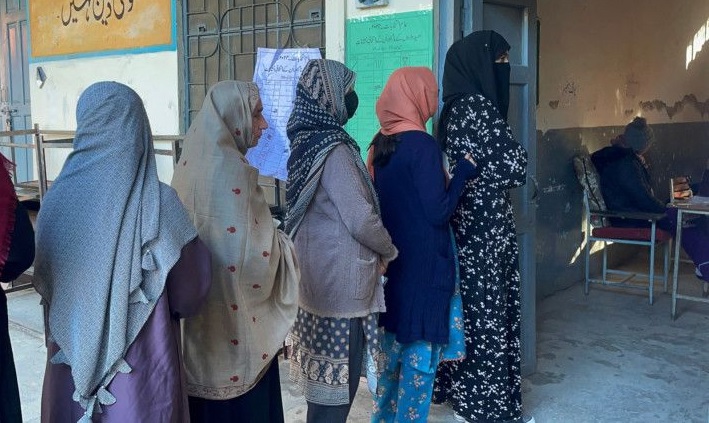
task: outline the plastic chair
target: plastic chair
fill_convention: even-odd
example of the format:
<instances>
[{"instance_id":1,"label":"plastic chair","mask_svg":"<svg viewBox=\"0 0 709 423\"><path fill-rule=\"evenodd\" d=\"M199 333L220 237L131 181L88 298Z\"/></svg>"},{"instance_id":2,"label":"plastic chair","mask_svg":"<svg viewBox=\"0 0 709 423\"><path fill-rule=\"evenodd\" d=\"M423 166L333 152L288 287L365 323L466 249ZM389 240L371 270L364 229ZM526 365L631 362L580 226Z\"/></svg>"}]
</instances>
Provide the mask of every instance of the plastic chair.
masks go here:
<instances>
[{"instance_id":1,"label":"plastic chair","mask_svg":"<svg viewBox=\"0 0 709 423\"><path fill-rule=\"evenodd\" d=\"M600 188L600 178L588 154L574 156L573 160L576 176L584 192L583 209L585 225L585 277L584 292L588 296L590 283L595 283L605 285L646 289L635 285L627 283L635 278L644 278L648 280L649 303L653 304L653 288L656 277L655 272L655 263L656 247L662 245L664 258L662 280L666 293L669 278L671 234L656 227L657 221L664 217L664 214L629 212L616 212L607 210ZM647 273L628 272L608 267L608 247L610 243L645 246L649 248L649 265ZM590 277L590 265L591 245L595 242L603 242L602 271L600 279ZM609 218L647 221L651 227L642 228L611 226ZM621 280L609 280L608 275L621 275Z\"/></svg>"}]
</instances>

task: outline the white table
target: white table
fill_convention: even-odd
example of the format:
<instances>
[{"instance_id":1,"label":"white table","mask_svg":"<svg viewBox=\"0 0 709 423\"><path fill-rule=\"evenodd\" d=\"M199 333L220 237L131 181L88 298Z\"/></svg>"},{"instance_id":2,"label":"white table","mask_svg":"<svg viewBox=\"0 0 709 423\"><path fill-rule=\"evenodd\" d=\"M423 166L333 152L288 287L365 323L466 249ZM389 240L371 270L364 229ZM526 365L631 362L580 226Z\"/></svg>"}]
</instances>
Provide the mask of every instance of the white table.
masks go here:
<instances>
[{"instance_id":1,"label":"white table","mask_svg":"<svg viewBox=\"0 0 709 423\"><path fill-rule=\"evenodd\" d=\"M678 201L672 204L672 206L678 208L675 241L674 264L673 279L672 302L672 318L675 319L676 315L676 303L678 299L700 302L709 303L709 298L682 294L678 294L678 276L680 260L680 254L683 216L692 214L709 216L709 204L700 204L689 201Z\"/></svg>"}]
</instances>

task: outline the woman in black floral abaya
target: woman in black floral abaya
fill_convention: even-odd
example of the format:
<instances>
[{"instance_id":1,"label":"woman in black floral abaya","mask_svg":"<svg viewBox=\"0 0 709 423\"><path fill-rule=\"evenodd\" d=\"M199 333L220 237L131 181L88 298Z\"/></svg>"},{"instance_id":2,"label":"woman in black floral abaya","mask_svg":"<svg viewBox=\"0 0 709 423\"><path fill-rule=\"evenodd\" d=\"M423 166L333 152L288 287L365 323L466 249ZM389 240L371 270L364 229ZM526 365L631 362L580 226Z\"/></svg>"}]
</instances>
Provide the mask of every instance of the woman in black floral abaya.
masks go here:
<instances>
[{"instance_id":1,"label":"woman in black floral abaya","mask_svg":"<svg viewBox=\"0 0 709 423\"><path fill-rule=\"evenodd\" d=\"M526 177L527 154L523 147L514 140L507 119L509 100L510 65L508 58L509 45L502 36L492 31L481 31L473 33L453 44L447 54L443 79L444 106L439 124L439 134L451 164L470 152L480 168L480 177L468 183L452 221L459 250L461 286L464 310L467 354L463 361L445 363L439 369L434 400L446 401L452 406L459 420L473 422L521 422L520 327L520 282L515 225L509 190L524 184Z\"/></svg>"}]
</instances>

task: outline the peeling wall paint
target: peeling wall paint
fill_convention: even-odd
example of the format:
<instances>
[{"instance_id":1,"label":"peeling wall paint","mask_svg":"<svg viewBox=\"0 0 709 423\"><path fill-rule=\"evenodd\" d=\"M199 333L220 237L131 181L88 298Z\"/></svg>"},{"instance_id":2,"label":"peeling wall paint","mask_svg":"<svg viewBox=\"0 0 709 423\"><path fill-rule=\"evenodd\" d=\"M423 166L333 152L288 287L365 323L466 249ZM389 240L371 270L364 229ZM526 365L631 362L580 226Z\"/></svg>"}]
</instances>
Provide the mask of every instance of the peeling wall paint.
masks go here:
<instances>
[{"instance_id":1,"label":"peeling wall paint","mask_svg":"<svg viewBox=\"0 0 709 423\"><path fill-rule=\"evenodd\" d=\"M695 110L701 114L702 118L709 117L709 99L700 102L694 94L687 94L679 101L677 101L671 106L661 100L657 99L650 101L641 101L639 104L640 108L645 112L657 111L660 112L664 111L671 120L677 113L678 113L684 110L685 106L693 107Z\"/></svg>"},{"instance_id":2,"label":"peeling wall paint","mask_svg":"<svg viewBox=\"0 0 709 423\"><path fill-rule=\"evenodd\" d=\"M546 194L550 194L552 193L564 191L566 188L566 184L558 184L554 185L549 185L541 188L541 191Z\"/></svg>"},{"instance_id":3,"label":"peeling wall paint","mask_svg":"<svg viewBox=\"0 0 709 423\"><path fill-rule=\"evenodd\" d=\"M537 203L537 291L540 298L582 281L584 274L583 253L578 251L583 242L582 195L571 164L574 154L593 152L608 144L635 115L645 116L655 131L656 141L647 155L656 194L661 199L669 196L669 177L679 175L700 176L709 153L709 48L704 48L687 69L685 60L686 46L709 17L709 1L684 0L673 2L662 0L643 0L641 8L632 0L593 0L592 8L587 1L537 0L540 23L539 100L537 111L537 179L541 187ZM592 269L601 268L597 253L592 260ZM637 249L620 250L627 254L637 253ZM626 256L622 255L614 257L621 260Z\"/></svg>"},{"instance_id":4,"label":"peeling wall paint","mask_svg":"<svg viewBox=\"0 0 709 423\"><path fill-rule=\"evenodd\" d=\"M652 123L709 121L709 49L703 49L696 56L691 66L686 67L686 47L694 38L697 28L705 24L709 18L709 1L692 1L668 2L664 0L644 0L641 8L631 0L593 0L593 7L587 7L587 2L562 0L538 0L538 14L540 19L539 102L537 113L537 128L544 130L557 128L592 127L623 125L637 115L643 115ZM632 25L628 24L628 16L633 16Z\"/></svg>"}]
</instances>

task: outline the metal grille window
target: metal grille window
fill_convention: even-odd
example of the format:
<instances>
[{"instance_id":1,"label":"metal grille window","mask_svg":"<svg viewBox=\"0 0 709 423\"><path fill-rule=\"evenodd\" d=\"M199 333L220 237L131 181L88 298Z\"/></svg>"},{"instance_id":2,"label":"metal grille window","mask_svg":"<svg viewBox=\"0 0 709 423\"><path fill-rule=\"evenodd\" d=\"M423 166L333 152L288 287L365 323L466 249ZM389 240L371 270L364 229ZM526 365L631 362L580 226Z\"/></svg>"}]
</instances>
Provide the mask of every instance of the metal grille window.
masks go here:
<instances>
[{"instance_id":1,"label":"metal grille window","mask_svg":"<svg viewBox=\"0 0 709 423\"><path fill-rule=\"evenodd\" d=\"M209 86L221 80L234 79L249 81L253 78L257 47L280 48L308 47L321 49L324 58L325 32L325 0L186 0L184 4L184 51L186 56L185 124L186 128L200 108Z\"/></svg>"}]
</instances>

